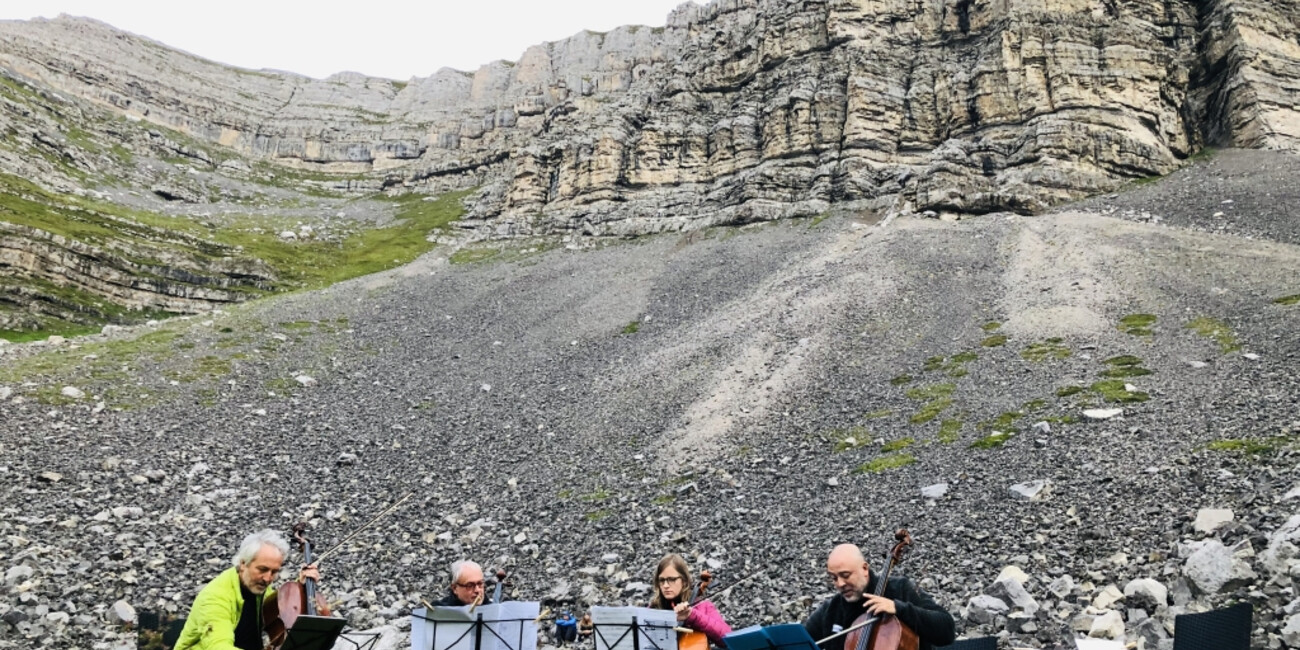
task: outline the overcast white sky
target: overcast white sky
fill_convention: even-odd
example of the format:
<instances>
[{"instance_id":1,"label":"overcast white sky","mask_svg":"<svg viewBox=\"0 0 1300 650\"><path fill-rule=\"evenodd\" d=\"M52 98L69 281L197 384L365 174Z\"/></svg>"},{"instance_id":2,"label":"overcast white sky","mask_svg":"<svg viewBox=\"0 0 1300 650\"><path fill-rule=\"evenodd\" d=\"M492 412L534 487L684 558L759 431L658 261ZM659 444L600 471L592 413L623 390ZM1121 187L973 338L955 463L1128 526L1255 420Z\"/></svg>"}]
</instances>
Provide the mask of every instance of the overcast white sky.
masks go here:
<instances>
[{"instance_id":1,"label":"overcast white sky","mask_svg":"<svg viewBox=\"0 0 1300 650\"><path fill-rule=\"evenodd\" d=\"M627 24L663 26L670 10L689 0L430 0L414 3L379 0L353 1L223 0L217 3L188 0L0 0L0 19L52 18L61 13L90 17L208 59L247 68L275 68L321 78L342 70L401 80L430 75L443 66L470 71L496 59L516 60L528 46L564 38L584 29L604 31Z\"/></svg>"}]
</instances>

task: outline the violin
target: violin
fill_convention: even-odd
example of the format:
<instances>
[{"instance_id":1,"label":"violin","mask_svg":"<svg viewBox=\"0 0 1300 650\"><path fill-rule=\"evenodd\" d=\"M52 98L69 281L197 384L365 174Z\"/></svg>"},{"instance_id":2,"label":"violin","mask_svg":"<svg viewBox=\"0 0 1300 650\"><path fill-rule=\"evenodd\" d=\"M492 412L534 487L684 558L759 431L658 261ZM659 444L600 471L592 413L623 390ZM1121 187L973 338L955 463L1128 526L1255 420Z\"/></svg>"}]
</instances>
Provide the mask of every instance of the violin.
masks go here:
<instances>
[{"instance_id":1,"label":"violin","mask_svg":"<svg viewBox=\"0 0 1300 650\"><path fill-rule=\"evenodd\" d=\"M709 644L708 638L704 633L696 631L687 631L679 634L678 650L708 650ZM687 602L691 607L702 600L712 579L711 573L707 570L702 570Z\"/></svg>"},{"instance_id":2,"label":"violin","mask_svg":"<svg viewBox=\"0 0 1300 650\"><path fill-rule=\"evenodd\" d=\"M267 650L278 650L286 641L288 632L300 616L331 616L331 611L322 593L316 590L315 580L307 577L302 583L292 581L285 584L263 603L263 628L270 640ZM306 529L306 523L302 522L293 527L293 536L303 554L305 564L310 565L312 561L311 541L303 535Z\"/></svg>"},{"instance_id":3,"label":"violin","mask_svg":"<svg viewBox=\"0 0 1300 650\"><path fill-rule=\"evenodd\" d=\"M895 616L886 614L877 617L867 610L855 620L845 641L844 650L917 650L919 646L919 636ZM890 560L874 591L874 595L883 596L887 582L893 567L902 561L902 556L906 549L911 546L912 540L906 528L897 530L894 538L898 541L890 551Z\"/></svg>"}]
</instances>

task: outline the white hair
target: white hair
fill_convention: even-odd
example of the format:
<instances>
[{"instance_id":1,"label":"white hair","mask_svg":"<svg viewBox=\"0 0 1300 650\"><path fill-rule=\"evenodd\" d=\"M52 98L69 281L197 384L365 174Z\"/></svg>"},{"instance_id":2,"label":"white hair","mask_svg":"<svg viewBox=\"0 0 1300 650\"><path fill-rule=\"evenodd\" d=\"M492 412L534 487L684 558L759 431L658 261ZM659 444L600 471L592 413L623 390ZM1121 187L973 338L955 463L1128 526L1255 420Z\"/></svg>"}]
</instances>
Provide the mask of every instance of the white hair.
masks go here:
<instances>
[{"instance_id":1,"label":"white hair","mask_svg":"<svg viewBox=\"0 0 1300 650\"><path fill-rule=\"evenodd\" d=\"M250 563L261 550L263 546L271 546L279 552L282 560L288 556L289 546L286 540L277 531L270 529L263 529L263 530L250 534L243 539L238 550L232 559L232 564L236 567Z\"/></svg>"},{"instance_id":2,"label":"white hair","mask_svg":"<svg viewBox=\"0 0 1300 650\"><path fill-rule=\"evenodd\" d=\"M478 569L481 573L482 570L480 565L475 562L468 560L460 560L451 564L450 568L451 574L451 582L454 583L458 582L465 569L470 568Z\"/></svg>"}]
</instances>

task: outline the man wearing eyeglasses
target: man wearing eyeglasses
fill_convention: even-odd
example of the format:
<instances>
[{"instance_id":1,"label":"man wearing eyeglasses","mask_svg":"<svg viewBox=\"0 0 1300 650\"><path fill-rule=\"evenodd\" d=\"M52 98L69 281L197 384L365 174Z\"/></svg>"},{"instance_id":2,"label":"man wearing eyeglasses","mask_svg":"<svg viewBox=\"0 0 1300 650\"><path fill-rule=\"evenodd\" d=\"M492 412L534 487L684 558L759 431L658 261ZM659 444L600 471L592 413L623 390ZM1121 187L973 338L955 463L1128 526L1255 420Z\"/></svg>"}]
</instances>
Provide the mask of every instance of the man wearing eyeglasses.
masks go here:
<instances>
[{"instance_id":1,"label":"man wearing eyeglasses","mask_svg":"<svg viewBox=\"0 0 1300 650\"><path fill-rule=\"evenodd\" d=\"M827 560L828 579L839 593L821 604L803 624L814 639L821 640L849 628L857 617L866 612L876 615L891 614L919 636L919 650L930 650L934 647L951 644L955 638L955 624L951 615L906 577L889 577L882 596L874 595L878 586L879 576L873 573L859 548L851 544L842 544L834 548ZM820 645L825 650L844 650L846 634Z\"/></svg>"},{"instance_id":2,"label":"man wearing eyeglasses","mask_svg":"<svg viewBox=\"0 0 1300 650\"><path fill-rule=\"evenodd\" d=\"M481 604L484 599L485 584L482 570L479 564L468 560L460 560L451 565L452 576L448 594L432 604L441 607L455 607L471 605L477 603Z\"/></svg>"}]
</instances>

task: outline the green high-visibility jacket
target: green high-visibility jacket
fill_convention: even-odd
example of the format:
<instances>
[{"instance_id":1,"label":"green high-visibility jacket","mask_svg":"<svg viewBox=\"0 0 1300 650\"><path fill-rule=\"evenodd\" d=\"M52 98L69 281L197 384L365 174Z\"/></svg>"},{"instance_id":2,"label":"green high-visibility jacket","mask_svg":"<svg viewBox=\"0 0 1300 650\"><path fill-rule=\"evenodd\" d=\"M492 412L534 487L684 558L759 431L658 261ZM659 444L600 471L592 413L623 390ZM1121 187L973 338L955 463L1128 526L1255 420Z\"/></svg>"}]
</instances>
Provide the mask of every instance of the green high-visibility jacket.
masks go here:
<instances>
[{"instance_id":1,"label":"green high-visibility jacket","mask_svg":"<svg viewBox=\"0 0 1300 650\"><path fill-rule=\"evenodd\" d=\"M195 600L174 650L235 650L234 641L235 632L244 604L237 568L232 567L221 573L201 589ZM263 601L275 592L270 587L259 600ZM260 601L257 608L260 628L261 606Z\"/></svg>"}]
</instances>

